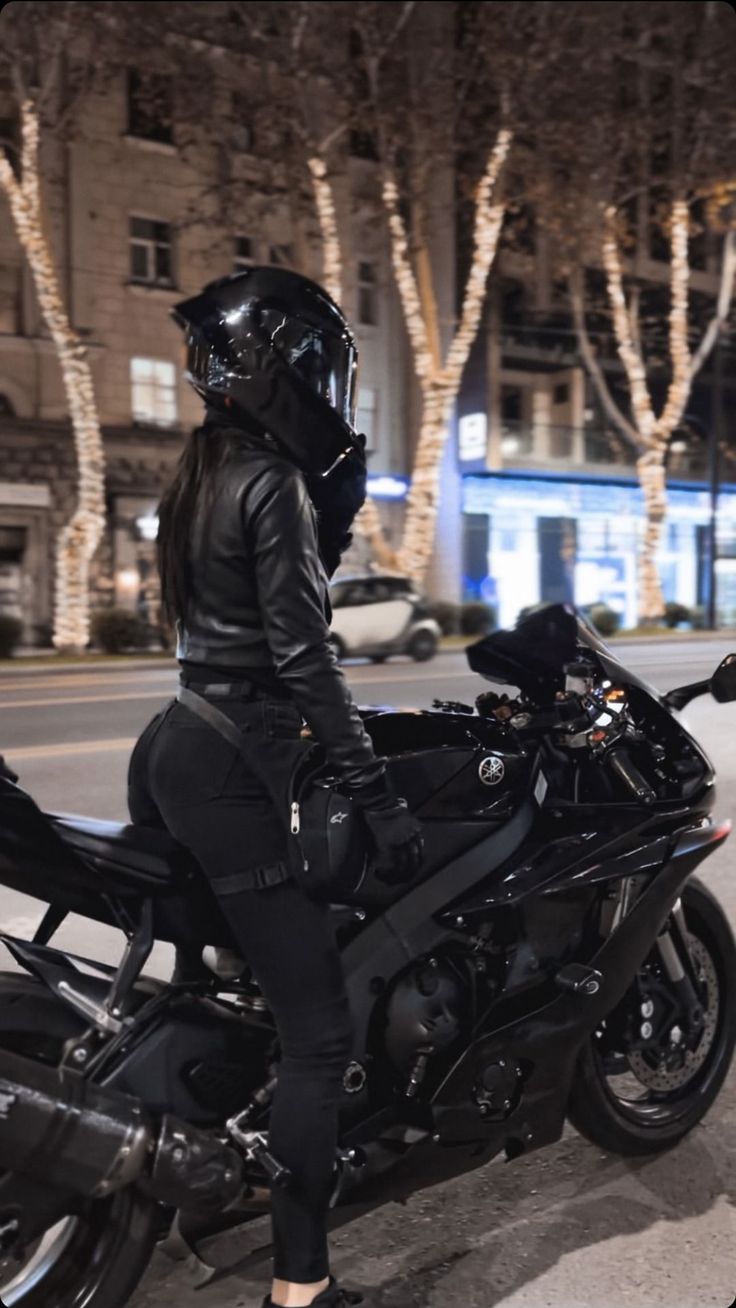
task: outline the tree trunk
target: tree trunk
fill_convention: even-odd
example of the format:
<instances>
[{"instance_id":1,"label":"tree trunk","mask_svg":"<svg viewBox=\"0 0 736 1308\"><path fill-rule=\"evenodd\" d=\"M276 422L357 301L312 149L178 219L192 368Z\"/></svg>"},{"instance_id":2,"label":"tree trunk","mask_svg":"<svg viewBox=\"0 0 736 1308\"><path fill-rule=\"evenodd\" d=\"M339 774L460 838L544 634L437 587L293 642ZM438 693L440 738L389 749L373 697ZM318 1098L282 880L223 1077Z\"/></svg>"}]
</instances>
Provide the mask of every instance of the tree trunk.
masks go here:
<instances>
[{"instance_id":1,"label":"tree trunk","mask_svg":"<svg viewBox=\"0 0 736 1308\"><path fill-rule=\"evenodd\" d=\"M423 388L423 412L407 505L402 543L397 553L398 564L420 587L423 583L433 550L440 491L440 470L452 408L458 387L440 382L434 382Z\"/></svg>"},{"instance_id":2,"label":"tree trunk","mask_svg":"<svg viewBox=\"0 0 736 1308\"><path fill-rule=\"evenodd\" d=\"M645 517L644 534L641 543L638 562L638 599L639 619L642 624L661 621L665 612L664 601L657 562L657 552L660 542L666 514L666 480L665 465L666 443L648 451L637 459L637 472L644 497Z\"/></svg>"},{"instance_id":3,"label":"tree trunk","mask_svg":"<svg viewBox=\"0 0 736 1308\"><path fill-rule=\"evenodd\" d=\"M399 567L396 554L387 543L376 504L369 496L355 520L354 530L368 541L380 566L388 569L395 570Z\"/></svg>"},{"instance_id":4,"label":"tree trunk","mask_svg":"<svg viewBox=\"0 0 736 1308\"><path fill-rule=\"evenodd\" d=\"M89 642L89 565L101 538L105 521L104 476L104 450L97 412L91 371L84 347L70 323L62 299L49 241L43 224L38 156L39 118L32 102L22 103L22 179L18 182L7 160L0 157L0 182L7 193L16 232L32 273L41 312L52 338L60 365L73 431L78 469L78 503L75 513L58 536L56 562L56 585L53 642L57 649L82 651Z\"/></svg>"}]
</instances>

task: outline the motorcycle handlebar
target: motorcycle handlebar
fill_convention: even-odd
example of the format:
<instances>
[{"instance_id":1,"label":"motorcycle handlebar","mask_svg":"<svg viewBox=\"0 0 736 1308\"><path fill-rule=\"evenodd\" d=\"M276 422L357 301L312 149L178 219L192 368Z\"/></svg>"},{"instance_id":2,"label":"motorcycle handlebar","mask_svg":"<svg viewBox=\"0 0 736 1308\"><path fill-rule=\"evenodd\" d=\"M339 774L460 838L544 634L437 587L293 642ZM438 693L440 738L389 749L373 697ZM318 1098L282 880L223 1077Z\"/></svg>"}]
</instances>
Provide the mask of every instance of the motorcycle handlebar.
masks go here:
<instances>
[{"instance_id":1,"label":"motorcycle handlebar","mask_svg":"<svg viewBox=\"0 0 736 1308\"><path fill-rule=\"evenodd\" d=\"M638 802L648 805L654 804L658 795L645 779L631 760L626 750L619 746L609 750L606 755L607 762L611 768L624 783Z\"/></svg>"}]
</instances>

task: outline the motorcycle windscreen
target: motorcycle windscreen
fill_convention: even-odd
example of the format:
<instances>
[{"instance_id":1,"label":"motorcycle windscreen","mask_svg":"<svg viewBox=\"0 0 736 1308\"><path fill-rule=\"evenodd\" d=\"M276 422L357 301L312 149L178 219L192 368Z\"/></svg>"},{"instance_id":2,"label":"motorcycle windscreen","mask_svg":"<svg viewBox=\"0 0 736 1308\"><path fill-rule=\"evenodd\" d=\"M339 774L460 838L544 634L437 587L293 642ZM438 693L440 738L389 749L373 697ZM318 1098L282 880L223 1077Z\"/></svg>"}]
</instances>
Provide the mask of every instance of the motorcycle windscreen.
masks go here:
<instances>
[{"instance_id":1,"label":"motorcycle windscreen","mask_svg":"<svg viewBox=\"0 0 736 1308\"><path fill-rule=\"evenodd\" d=\"M659 692L621 664L583 615L571 606L560 604L547 604L523 616L513 630L502 630L485 637L467 650L467 660L471 669L492 682L517 687L525 694L542 702L554 700L555 694L565 689L565 665L592 653L605 678L616 684L635 685L656 700L660 699Z\"/></svg>"}]
</instances>

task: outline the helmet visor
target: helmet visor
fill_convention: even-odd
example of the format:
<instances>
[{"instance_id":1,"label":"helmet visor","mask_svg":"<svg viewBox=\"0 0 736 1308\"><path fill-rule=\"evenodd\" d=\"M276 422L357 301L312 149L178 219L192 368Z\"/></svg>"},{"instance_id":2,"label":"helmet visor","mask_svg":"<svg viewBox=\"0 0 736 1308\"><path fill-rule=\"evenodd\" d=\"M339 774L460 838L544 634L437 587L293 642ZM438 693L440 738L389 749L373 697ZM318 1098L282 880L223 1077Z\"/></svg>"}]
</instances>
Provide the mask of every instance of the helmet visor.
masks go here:
<instances>
[{"instance_id":1,"label":"helmet visor","mask_svg":"<svg viewBox=\"0 0 736 1308\"><path fill-rule=\"evenodd\" d=\"M274 348L289 366L309 388L326 400L342 419L352 427L355 419L357 362L357 351L349 336L319 330L308 322L273 308L260 310L260 322Z\"/></svg>"}]
</instances>

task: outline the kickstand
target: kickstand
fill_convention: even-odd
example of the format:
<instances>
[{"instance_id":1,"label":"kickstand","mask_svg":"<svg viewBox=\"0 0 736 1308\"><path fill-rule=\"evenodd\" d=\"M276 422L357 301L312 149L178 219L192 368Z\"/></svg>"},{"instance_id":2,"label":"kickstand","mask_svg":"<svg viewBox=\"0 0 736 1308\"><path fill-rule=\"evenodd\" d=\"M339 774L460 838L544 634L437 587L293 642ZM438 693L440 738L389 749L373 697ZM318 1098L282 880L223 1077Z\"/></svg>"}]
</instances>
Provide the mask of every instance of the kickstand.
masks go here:
<instances>
[{"instance_id":1,"label":"kickstand","mask_svg":"<svg viewBox=\"0 0 736 1308\"><path fill-rule=\"evenodd\" d=\"M218 1271L204 1261L197 1247L196 1240L190 1235L185 1235L181 1229L179 1212L177 1212L167 1236L157 1244L158 1249L174 1262L186 1262L192 1274L194 1288L199 1289L209 1284Z\"/></svg>"}]
</instances>

